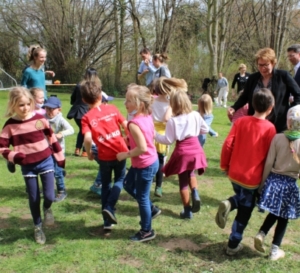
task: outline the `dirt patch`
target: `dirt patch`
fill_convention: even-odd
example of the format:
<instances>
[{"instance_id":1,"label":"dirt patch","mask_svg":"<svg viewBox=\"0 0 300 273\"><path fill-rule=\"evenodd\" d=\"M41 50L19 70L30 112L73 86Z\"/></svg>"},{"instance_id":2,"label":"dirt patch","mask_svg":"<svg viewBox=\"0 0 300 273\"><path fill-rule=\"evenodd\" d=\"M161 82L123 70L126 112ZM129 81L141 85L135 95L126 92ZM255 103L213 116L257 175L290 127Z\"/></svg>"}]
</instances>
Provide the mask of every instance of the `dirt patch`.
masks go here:
<instances>
[{"instance_id":1,"label":"dirt patch","mask_svg":"<svg viewBox=\"0 0 300 273\"><path fill-rule=\"evenodd\" d=\"M168 251L173 251L177 249L183 250L194 251L198 251L206 247L208 245L206 244L198 245L187 239L174 239L167 242L161 243L159 245L164 248Z\"/></svg>"},{"instance_id":2,"label":"dirt patch","mask_svg":"<svg viewBox=\"0 0 300 273\"><path fill-rule=\"evenodd\" d=\"M11 227L7 220L4 220L9 217L0 217L0 229L9 229L7 228Z\"/></svg>"},{"instance_id":3,"label":"dirt patch","mask_svg":"<svg viewBox=\"0 0 300 273\"><path fill-rule=\"evenodd\" d=\"M215 182L213 180L207 179L202 179L204 180L200 179L198 181L199 186L200 185L205 185L210 188L211 188L213 187Z\"/></svg>"},{"instance_id":4,"label":"dirt patch","mask_svg":"<svg viewBox=\"0 0 300 273\"><path fill-rule=\"evenodd\" d=\"M0 207L0 214L8 214L12 212L12 209L8 207Z\"/></svg>"},{"instance_id":5,"label":"dirt patch","mask_svg":"<svg viewBox=\"0 0 300 273\"><path fill-rule=\"evenodd\" d=\"M132 267L139 268L143 265L142 261L141 261L129 256L122 256L119 258L119 262L122 264L128 265Z\"/></svg>"},{"instance_id":6,"label":"dirt patch","mask_svg":"<svg viewBox=\"0 0 300 273\"><path fill-rule=\"evenodd\" d=\"M24 220L28 220L32 219L32 218L31 214L24 214L20 216L20 219Z\"/></svg>"}]
</instances>

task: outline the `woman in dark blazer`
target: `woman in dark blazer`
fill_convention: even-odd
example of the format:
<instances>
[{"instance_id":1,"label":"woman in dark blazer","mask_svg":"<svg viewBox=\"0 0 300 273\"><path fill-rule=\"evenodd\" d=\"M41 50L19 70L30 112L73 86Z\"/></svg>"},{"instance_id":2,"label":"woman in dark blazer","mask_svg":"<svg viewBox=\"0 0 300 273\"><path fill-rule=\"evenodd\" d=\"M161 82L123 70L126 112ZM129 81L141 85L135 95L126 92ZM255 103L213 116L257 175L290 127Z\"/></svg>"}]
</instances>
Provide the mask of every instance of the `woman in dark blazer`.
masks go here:
<instances>
[{"instance_id":1,"label":"woman in dark blazer","mask_svg":"<svg viewBox=\"0 0 300 273\"><path fill-rule=\"evenodd\" d=\"M245 86L244 91L232 107L228 108L228 115L232 116L234 112L241 108L248 102L249 106L248 115L254 115L254 109L252 103L253 94L262 88L266 88L270 89L275 99L275 104L273 109L268 118L275 126L278 134L286 129L286 117L288 109L292 106L300 104L300 89L295 81L287 71L274 68L277 62L274 50L270 48L263 48L258 51L255 56L259 72L251 74ZM289 98L291 94L294 98L294 100L290 105Z\"/></svg>"}]
</instances>

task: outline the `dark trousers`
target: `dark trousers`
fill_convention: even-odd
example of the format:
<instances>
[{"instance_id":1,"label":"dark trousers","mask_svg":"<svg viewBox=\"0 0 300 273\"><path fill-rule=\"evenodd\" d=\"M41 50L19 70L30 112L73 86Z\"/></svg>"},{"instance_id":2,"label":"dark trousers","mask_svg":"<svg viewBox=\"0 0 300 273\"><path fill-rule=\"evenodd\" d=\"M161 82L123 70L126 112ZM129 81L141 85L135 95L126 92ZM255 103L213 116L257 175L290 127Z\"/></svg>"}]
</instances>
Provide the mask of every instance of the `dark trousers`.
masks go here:
<instances>
[{"instance_id":1,"label":"dark trousers","mask_svg":"<svg viewBox=\"0 0 300 273\"><path fill-rule=\"evenodd\" d=\"M160 187L162 186L163 174L162 170L164 163L164 155L160 153L156 153L158 154L159 166L159 168L156 174L156 187Z\"/></svg>"},{"instance_id":2,"label":"dark trousers","mask_svg":"<svg viewBox=\"0 0 300 273\"><path fill-rule=\"evenodd\" d=\"M79 129L79 131L77 135L76 146L76 148L81 149L82 147L84 152L85 151L84 146L83 148L84 136L82 133L82 130L81 119L74 119Z\"/></svg>"}]
</instances>

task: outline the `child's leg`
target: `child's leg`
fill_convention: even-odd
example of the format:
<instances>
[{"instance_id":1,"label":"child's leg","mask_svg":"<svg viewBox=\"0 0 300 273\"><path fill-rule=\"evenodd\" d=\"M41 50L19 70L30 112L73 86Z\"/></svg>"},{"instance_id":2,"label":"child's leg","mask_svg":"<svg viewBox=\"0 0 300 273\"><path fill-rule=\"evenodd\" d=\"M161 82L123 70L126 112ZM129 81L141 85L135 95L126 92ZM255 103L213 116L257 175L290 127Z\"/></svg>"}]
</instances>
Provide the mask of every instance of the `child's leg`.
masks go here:
<instances>
[{"instance_id":1,"label":"child's leg","mask_svg":"<svg viewBox=\"0 0 300 273\"><path fill-rule=\"evenodd\" d=\"M273 239L272 244L277 246L280 247L282 240L286 231L287 226L288 222L288 219L282 218L283 217L278 217L277 220L277 226L276 226L274 235Z\"/></svg>"},{"instance_id":2,"label":"child's leg","mask_svg":"<svg viewBox=\"0 0 300 273\"><path fill-rule=\"evenodd\" d=\"M192 172L191 170L190 174L190 178L189 185L191 190L192 202L192 212L195 213L199 211L201 203L200 198L198 191L198 184L197 179L193 170Z\"/></svg>"},{"instance_id":3,"label":"child's leg","mask_svg":"<svg viewBox=\"0 0 300 273\"><path fill-rule=\"evenodd\" d=\"M57 191L57 195L54 201L57 202L63 201L67 196L65 188L64 176L63 172L63 168L59 167L55 159L53 159L54 165L54 173L56 184Z\"/></svg>"},{"instance_id":4,"label":"child's leg","mask_svg":"<svg viewBox=\"0 0 300 273\"><path fill-rule=\"evenodd\" d=\"M190 175L190 171L186 171L178 175L179 181L179 186L180 194L184 209L180 214L180 217L184 219L191 219L193 215L192 213L192 209L190 205L190 195L189 191Z\"/></svg>"},{"instance_id":5,"label":"child's leg","mask_svg":"<svg viewBox=\"0 0 300 273\"><path fill-rule=\"evenodd\" d=\"M44 203L43 205L44 209L48 209L50 208L55 197L54 194L54 173L52 172L48 172L40 175L43 188Z\"/></svg>"},{"instance_id":6,"label":"child's leg","mask_svg":"<svg viewBox=\"0 0 300 273\"><path fill-rule=\"evenodd\" d=\"M164 163L164 155L160 153L156 153L158 154L159 166L159 168L156 174L156 184L155 195L159 197L162 197L162 192L161 188L163 179L163 174L162 170Z\"/></svg>"},{"instance_id":7,"label":"child's leg","mask_svg":"<svg viewBox=\"0 0 300 273\"><path fill-rule=\"evenodd\" d=\"M137 199L136 194L136 176L137 176L136 172L136 168L130 167L130 169L128 171L124 180L124 188L126 192L132 196L135 200Z\"/></svg>"},{"instance_id":8,"label":"child's leg","mask_svg":"<svg viewBox=\"0 0 300 273\"><path fill-rule=\"evenodd\" d=\"M34 224L36 227L36 225L40 225L42 221L41 219L40 206L40 195L38 181L37 177L24 177L28 194L29 200L29 205Z\"/></svg>"}]
</instances>

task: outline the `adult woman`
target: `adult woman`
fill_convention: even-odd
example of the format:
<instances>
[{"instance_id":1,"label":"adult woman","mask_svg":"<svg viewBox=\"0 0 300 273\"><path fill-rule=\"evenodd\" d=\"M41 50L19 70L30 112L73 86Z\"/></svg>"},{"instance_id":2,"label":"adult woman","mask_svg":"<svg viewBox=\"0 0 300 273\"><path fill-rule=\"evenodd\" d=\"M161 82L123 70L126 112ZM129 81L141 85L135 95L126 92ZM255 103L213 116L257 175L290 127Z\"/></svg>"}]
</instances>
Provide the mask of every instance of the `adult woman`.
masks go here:
<instances>
[{"instance_id":1,"label":"adult woman","mask_svg":"<svg viewBox=\"0 0 300 273\"><path fill-rule=\"evenodd\" d=\"M44 95L45 101L47 98L47 94L45 82L45 74L48 74L53 77L56 75L53 71L44 71L44 64L46 60L47 53L46 50L37 45L33 45L29 48L27 56L28 60L32 63L29 66L24 69L21 82L21 85L29 89L33 87L40 88L44 91Z\"/></svg>"},{"instance_id":2,"label":"adult woman","mask_svg":"<svg viewBox=\"0 0 300 273\"><path fill-rule=\"evenodd\" d=\"M256 62L259 72L251 74L244 88L244 91L232 107L228 108L228 115L232 116L235 111L242 107L247 103L249 104L248 115L254 115L254 110L252 104L252 100L253 94L262 88L266 88L270 89L275 99L275 105L269 117L269 119L275 126L278 133L284 131L286 128L286 118L287 112L290 106L289 99L290 95L294 96L294 100L291 106L300 104L300 90L297 84L290 74L287 71L274 68L277 61L274 50L270 48L263 48L258 51L255 56Z\"/></svg>"},{"instance_id":3,"label":"adult woman","mask_svg":"<svg viewBox=\"0 0 300 273\"><path fill-rule=\"evenodd\" d=\"M240 64L238 69L239 71L239 73L235 74L232 84L231 89L232 87L232 95L235 96L235 86L237 83L237 93L239 96L240 90L241 92L244 88L247 81L249 77L250 73L247 73L246 70L247 68L245 64Z\"/></svg>"},{"instance_id":4,"label":"adult woman","mask_svg":"<svg viewBox=\"0 0 300 273\"><path fill-rule=\"evenodd\" d=\"M155 54L153 57L152 61L152 65L150 62L145 62L148 67L149 71L154 74L153 80L157 78L159 78L163 76L167 78L171 78L171 74L169 69L165 62L165 61L169 59L167 55L165 54Z\"/></svg>"},{"instance_id":5,"label":"adult woman","mask_svg":"<svg viewBox=\"0 0 300 273\"><path fill-rule=\"evenodd\" d=\"M74 154L76 156L80 156L80 152L82 148L82 151L81 156L86 158L87 154L83 145L84 136L82 135L81 128L81 120L84 115L88 112L88 105L82 101L82 98L80 90L80 83L75 87L71 96L71 100L70 102L72 106L67 116L67 118L71 119L74 118L75 122L77 125L79 129L79 131L77 135L76 146ZM84 78L85 79L83 80L96 82L97 84L101 85L101 82L97 75L97 71L93 68L88 68L85 73Z\"/></svg>"}]
</instances>

